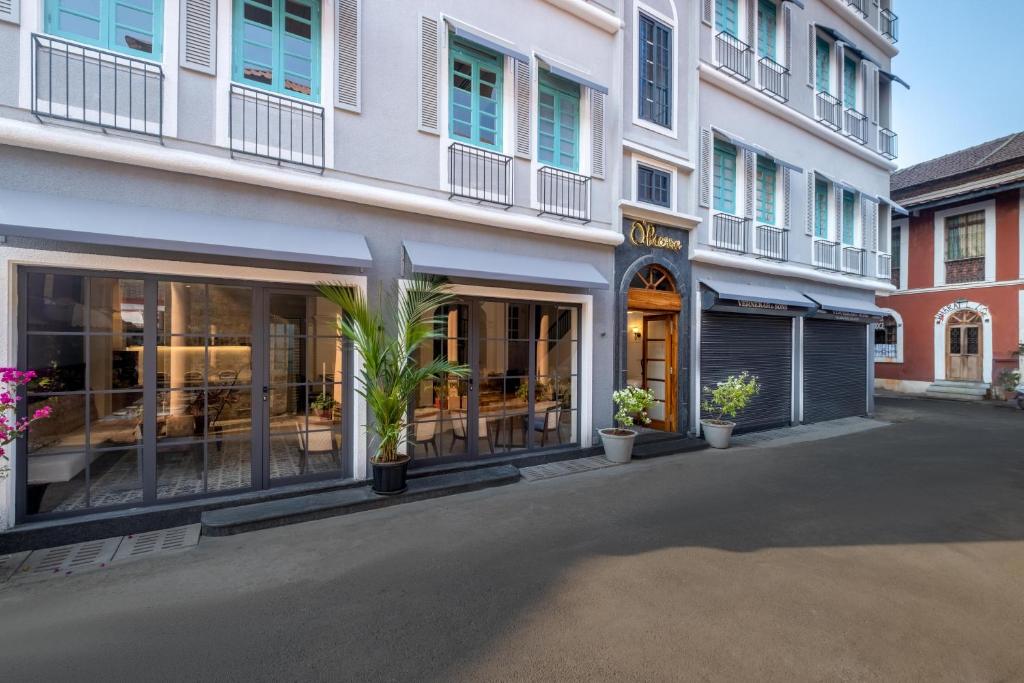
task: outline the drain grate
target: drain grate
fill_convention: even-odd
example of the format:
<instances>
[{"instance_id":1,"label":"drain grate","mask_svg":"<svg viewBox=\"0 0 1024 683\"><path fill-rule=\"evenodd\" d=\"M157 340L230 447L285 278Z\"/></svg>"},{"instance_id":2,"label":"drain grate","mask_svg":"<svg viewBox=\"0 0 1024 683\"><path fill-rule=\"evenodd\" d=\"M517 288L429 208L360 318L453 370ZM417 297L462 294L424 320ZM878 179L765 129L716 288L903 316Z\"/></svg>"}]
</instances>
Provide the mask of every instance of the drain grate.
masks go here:
<instances>
[{"instance_id":1,"label":"drain grate","mask_svg":"<svg viewBox=\"0 0 1024 683\"><path fill-rule=\"evenodd\" d=\"M0 583L7 581L21 566L30 553L28 550L23 552L5 555L0 555Z\"/></svg>"},{"instance_id":2,"label":"drain grate","mask_svg":"<svg viewBox=\"0 0 1024 683\"><path fill-rule=\"evenodd\" d=\"M111 562L122 540L121 536L117 537L33 551L27 558L19 571L19 575L70 574L79 570L104 567Z\"/></svg>"},{"instance_id":3,"label":"drain grate","mask_svg":"<svg viewBox=\"0 0 1024 683\"><path fill-rule=\"evenodd\" d=\"M591 457L569 460L523 468L520 471L521 477L527 481L536 481L614 466L617 463L613 463L602 456Z\"/></svg>"},{"instance_id":4,"label":"drain grate","mask_svg":"<svg viewBox=\"0 0 1024 683\"><path fill-rule=\"evenodd\" d=\"M123 540L114 557L113 561L120 561L150 555L156 553L162 553L185 549L198 544L201 527L200 523L186 526L148 532L126 536Z\"/></svg>"}]
</instances>

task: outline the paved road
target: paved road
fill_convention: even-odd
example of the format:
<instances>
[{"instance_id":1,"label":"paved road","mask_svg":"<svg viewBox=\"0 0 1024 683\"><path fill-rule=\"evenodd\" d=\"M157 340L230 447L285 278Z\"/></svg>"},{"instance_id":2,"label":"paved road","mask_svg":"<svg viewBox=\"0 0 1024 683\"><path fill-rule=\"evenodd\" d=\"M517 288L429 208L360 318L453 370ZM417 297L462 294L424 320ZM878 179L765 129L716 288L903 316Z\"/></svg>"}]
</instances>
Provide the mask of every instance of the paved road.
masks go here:
<instances>
[{"instance_id":1,"label":"paved road","mask_svg":"<svg viewBox=\"0 0 1024 683\"><path fill-rule=\"evenodd\" d=\"M878 413L894 425L827 441L680 456L229 538L204 540L191 552L86 575L0 589L0 676L5 680L455 680L1023 680L1024 661L1024 414L985 406L885 399Z\"/></svg>"}]
</instances>

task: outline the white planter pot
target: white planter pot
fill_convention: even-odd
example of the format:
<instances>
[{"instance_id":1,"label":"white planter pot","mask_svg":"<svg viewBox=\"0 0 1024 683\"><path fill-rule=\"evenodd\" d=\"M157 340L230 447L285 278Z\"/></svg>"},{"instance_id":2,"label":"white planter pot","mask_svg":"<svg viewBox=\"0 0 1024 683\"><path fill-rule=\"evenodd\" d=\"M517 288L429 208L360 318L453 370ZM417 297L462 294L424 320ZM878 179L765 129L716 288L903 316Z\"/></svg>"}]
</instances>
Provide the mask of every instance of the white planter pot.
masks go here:
<instances>
[{"instance_id":1,"label":"white planter pot","mask_svg":"<svg viewBox=\"0 0 1024 683\"><path fill-rule=\"evenodd\" d=\"M617 463L626 463L630 461L636 434L636 433L630 430L621 430L628 432L628 435L622 435L611 433L618 430L606 430L602 429L600 433L605 452L605 456L609 461Z\"/></svg>"},{"instance_id":2,"label":"white planter pot","mask_svg":"<svg viewBox=\"0 0 1024 683\"><path fill-rule=\"evenodd\" d=\"M721 449L725 449L729 448L731 435L736 423L728 422L725 424L716 424L702 420L701 422L705 439L711 448Z\"/></svg>"}]
</instances>

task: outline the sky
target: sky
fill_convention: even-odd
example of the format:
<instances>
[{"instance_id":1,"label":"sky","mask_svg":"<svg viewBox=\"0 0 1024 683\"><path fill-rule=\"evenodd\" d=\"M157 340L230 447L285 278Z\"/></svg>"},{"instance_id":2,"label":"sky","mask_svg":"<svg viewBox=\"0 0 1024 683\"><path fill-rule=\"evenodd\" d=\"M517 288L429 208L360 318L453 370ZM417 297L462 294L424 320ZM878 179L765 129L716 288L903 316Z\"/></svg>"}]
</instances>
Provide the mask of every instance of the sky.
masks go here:
<instances>
[{"instance_id":1,"label":"sky","mask_svg":"<svg viewBox=\"0 0 1024 683\"><path fill-rule=\"evenodd\" d=\"M909 91L894 82L894 130L899 134L899 164L901 168L989 140L1024 130L1024 0L894 0L893 7L899 18L899 55L892 61L892 71L912 86Z\"/></svg>"}]
</instances>

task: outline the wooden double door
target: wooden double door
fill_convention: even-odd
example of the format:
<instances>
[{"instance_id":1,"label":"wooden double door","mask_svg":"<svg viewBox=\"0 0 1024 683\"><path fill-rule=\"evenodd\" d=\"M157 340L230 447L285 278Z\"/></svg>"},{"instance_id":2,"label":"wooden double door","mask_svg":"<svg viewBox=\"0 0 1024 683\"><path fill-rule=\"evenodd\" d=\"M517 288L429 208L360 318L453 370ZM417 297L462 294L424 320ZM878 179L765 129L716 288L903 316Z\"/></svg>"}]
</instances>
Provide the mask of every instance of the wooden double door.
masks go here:
<instances>
[{"instance_id":1,"label":"wooden double door","mask_svg":"<svg viewBox=\"0 0 1024 683\"><path fill-rule=\"evenodd\" d=\"M980 382L982 378L982 367L983 329L980 315L972 311L959 311L951 316L947 324L946 333L946 379L958 381L973 381Z\"/></svg>"}]
</instances>

